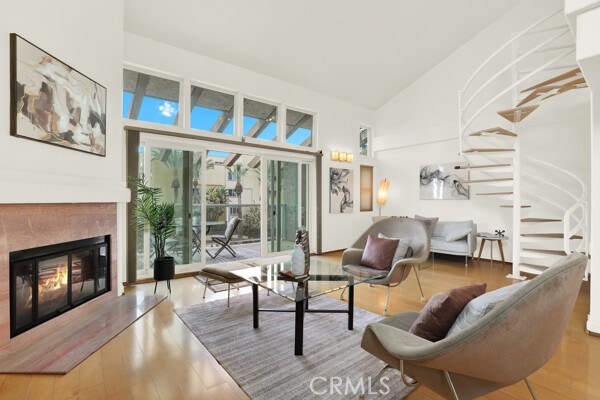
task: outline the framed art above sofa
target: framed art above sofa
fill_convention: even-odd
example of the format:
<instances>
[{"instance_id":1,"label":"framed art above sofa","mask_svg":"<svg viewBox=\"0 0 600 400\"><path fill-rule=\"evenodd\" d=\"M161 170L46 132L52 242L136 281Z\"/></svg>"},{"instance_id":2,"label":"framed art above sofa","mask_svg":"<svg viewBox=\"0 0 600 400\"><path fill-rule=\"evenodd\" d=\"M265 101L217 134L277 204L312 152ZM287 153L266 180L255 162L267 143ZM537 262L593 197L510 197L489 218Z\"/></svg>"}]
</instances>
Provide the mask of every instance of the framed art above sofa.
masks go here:
<instances>
[{"instance_id":1,"label":"framed art above sofa","mask_svg":"<svg viewBox=\"0 0 600 400\"><path fill-rule=\"evenodd\" d=\"M421 200L469 200L469 186L464 182L468 181L468 170L458 168L465 167L467 163L446 163L444 164L425 165L420 168L420 190L419 195Z\"/></svg>"}]
</instances>

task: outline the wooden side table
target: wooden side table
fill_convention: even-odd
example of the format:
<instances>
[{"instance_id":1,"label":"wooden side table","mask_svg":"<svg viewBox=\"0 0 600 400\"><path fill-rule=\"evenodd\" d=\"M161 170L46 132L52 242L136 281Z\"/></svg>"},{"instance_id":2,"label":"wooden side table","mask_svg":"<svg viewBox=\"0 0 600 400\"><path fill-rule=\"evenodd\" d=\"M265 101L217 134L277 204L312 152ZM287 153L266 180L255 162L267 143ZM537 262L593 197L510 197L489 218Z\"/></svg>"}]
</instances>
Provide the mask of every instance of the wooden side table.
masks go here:
<instances>
[{"instance_id":1,"label":"wooden side table","mask_svg":"<svg viewBox=\"0 0 600 400\"><path fill-rule=\"evenodd\" d=\"M493 266L493 242L499 243L498 245L501 257L502 265L505 266L505 260L502 241L510 239L508 236L488 235L477 234L477 237L481 238L481 242L478 256L477 261L479 261L486 241L490 241L490 262Z\"/></svg>"}]
</instances>

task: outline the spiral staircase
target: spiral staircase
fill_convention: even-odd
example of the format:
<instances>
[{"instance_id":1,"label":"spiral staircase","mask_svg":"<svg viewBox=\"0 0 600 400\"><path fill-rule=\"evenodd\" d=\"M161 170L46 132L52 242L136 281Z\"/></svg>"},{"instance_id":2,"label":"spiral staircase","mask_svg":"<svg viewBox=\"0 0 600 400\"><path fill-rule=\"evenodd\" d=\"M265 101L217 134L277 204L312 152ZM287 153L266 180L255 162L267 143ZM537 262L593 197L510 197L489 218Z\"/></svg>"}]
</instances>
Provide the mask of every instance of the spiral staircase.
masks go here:
<instances>
[{"instance_id":1,"label":"spiral staircase","mask_svg":"<svg viewBox=\"0 0 600 400\"><path fill-rule=\"evenodd\" d=\"M553 109L563 106L561 102L561 94L588 87L575 61L575 44L561 9L551 13L519 33L498 49L475 71L459 94L459 135L460 153L467 162L457 169L467 169L471 196L483 196L492 205L512 209L513 267L511 278L526 279L521 273L538 274L544 271L559 257L575 251L588 254L589 222L588 187L580 177L548 160L531 157L522 143L528 129L521 122L552 102ZM578 151L578 149L564 149L564 151Z\"/></svg>"}]
</instances>

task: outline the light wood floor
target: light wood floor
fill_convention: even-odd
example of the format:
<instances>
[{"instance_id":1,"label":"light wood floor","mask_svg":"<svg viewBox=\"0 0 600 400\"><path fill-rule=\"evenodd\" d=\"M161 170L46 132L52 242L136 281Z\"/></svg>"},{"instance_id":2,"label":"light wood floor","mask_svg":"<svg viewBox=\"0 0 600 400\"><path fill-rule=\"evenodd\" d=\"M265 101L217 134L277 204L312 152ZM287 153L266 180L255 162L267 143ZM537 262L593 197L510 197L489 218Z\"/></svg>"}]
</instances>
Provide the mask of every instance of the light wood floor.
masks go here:
<instances>
[{"instance_id":1,"label":"light wood floor","mask_svg":"<svg viewBox=\"0 0 600 400\"><path fill-rule=\"evenodd\" d=\"M172 311L174 308L202 302L203 286L194 278L183 278L172 282L173 294L167 299L66 375L0 375L0 400L51 399L138 399L143 400L162 399L247 399L246 395L219 365ZM540 399L600 399L600 338L588 336L583 331L588 312L589 296L589 285L584 283L562 344L553 359L529 378ZM511 266L502 267L498 262L491 267L489 261L473 262L468 268L464 267L462 258L440 259L436 258L436 265L419 271L426 296L450 288L478 282L487 282L489 291L510 283L505 277ZM415 277L411 276L401 286L392 290L390 314L407 309L419 310L422 306ZM385 288L376 286L360 285L356 289L356 306L381 314L385 299ZM523 382L484 397L488 399L526 399L530 398ZM425 388L420 387L409 396L408 400L441 398ZM149 293L153 290L155 284L145 284L129 289ZM207 300L226 297L225 293L209 294ZM332 260L339 260L339 252L325 256ZM159 290L166 291L165 283L159 283ZM239 293L249 292L249 288L242 288Z\"/></svg>"}]
</instances>

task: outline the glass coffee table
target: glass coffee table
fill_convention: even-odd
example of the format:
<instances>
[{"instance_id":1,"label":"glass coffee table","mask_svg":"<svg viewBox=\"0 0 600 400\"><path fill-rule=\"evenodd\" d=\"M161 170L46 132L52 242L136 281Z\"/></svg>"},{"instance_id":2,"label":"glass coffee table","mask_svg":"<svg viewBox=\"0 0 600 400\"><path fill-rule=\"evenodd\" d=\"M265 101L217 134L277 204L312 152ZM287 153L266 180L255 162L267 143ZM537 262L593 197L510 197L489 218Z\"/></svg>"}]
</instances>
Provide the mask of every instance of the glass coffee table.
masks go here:
<instances>
[{"instance_id":1,"label":"glass coffee table","mask_svg":"<svg viewBox=\"0 0 600 400\"><path fill-rule=\"evenodd\" d=\"M259 312L295 312L295 336L294 355L303 355L303 329L305 313L348 313L348 329L353 330L353 319L354 285L380 278L387 275L387 271L382 271L381 276L362 277L350 274L343 270L340 265L317 259L311 257L310 275L304 278L296 279L290 279L280 275L280 271L290 271L292 262L275 263L232 271L232 273L244 279L252 285L253 307L253 326L256 330L259 326ZM318 296L348 287L348 308L343 310L337 309L309 309L309 300ZM295 308L285 309L268 309L259 307L258 290L259 286L295 303Z\"/></svg>"}]
</instances>

